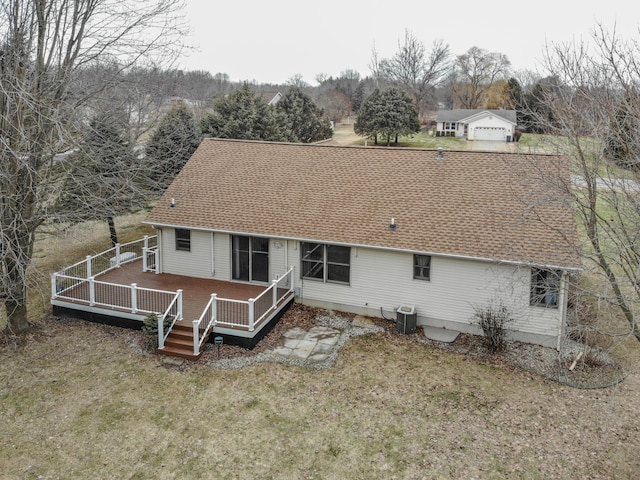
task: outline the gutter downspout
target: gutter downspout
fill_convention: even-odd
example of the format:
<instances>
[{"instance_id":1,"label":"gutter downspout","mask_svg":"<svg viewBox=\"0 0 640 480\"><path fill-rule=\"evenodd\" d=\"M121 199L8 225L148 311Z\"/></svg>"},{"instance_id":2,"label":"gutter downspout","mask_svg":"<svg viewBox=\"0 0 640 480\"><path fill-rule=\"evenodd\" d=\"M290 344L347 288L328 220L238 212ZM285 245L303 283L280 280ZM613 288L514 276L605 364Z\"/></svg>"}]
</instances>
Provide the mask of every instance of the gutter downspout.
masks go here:
<instances>
[{"instance_id":1,"label":"gutter downspout","mask_svg":"<svg viewBox=\"0 0 640 480\"><path fill-rule=\"evenodd\" d=\"M566 271L563 271L560 280L560 294L561 296L560 300L561 315L558 332L556 350L559 352L561 348L561 343L564 336L566 332L567 314L568 298L568 283L569 283L567 279L568 275Z\"/></svg>"}]
</instances>

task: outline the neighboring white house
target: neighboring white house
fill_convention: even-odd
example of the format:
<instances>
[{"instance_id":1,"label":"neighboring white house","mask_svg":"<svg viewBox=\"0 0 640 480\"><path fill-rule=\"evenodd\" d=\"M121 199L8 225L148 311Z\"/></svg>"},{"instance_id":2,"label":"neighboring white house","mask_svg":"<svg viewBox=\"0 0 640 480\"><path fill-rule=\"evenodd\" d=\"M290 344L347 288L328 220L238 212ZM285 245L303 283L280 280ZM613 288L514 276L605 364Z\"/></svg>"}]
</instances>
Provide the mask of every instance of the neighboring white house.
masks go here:
<instances>
[{"instance_id":1,"label":"neighboring white house","mask_svg":"<svg viewBox=\"0 0 640 480\"><path fill-rule=\"evenodd\" d=\"M144 222L158 229L159 272L222 280L265 284L294 266L296 273L296 299L304 304L393 319L400 305L415 305L418 324L474 333L480 332L471 322L475 308L483 308L496 301L503 302L515 320L513 337L522 341L557 346L566 322L568 274L580 270L580 262L572 246L577 238L574 214L562 192L551 190L544 173L569 177L567 160L562 156L374 147L358 147L205 139Z\"/></svg>"},{"instance_id":2,"label":"neighboring white house","mask_svg":"<svg viewBox=\"0 0 640 480\"><path fill-rule=\"evenodd\" d=\"M449 136L462 137L471 140L514 141L517 123L515 110L487 110L456 109L452 110L439 110L436 119L437 125L436 136Z\"/></svg>"},{"instance_id":3,"label":"neighboring white house","mask_svg":"<svg viewBox=\"0 0 640 480\"><path fill-rule=\"evenodd\" d=\"M282 92L276 91L264 91L257 94L270 106L275 106L280 101L283 96Z\"/></svg>"}]
</instances>

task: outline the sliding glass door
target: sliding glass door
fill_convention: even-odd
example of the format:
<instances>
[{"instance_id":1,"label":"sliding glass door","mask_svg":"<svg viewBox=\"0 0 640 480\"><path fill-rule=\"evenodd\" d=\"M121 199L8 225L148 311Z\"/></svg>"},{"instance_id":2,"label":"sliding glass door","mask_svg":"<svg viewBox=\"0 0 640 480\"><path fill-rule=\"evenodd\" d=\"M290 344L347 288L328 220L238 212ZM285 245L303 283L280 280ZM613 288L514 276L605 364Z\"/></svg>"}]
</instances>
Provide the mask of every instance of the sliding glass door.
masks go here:
<instances>
[{"instance_id":1,"label":"sliding glass door","mask_svg":"<svg viewBox=\"0 0 640 480\"><path fill-rule=\"evenodd\" d=\"M234 280L265 282L269 282L269 239L267 238L240 236L232 236L232 275Z\"/></svg>"}]
</instances>

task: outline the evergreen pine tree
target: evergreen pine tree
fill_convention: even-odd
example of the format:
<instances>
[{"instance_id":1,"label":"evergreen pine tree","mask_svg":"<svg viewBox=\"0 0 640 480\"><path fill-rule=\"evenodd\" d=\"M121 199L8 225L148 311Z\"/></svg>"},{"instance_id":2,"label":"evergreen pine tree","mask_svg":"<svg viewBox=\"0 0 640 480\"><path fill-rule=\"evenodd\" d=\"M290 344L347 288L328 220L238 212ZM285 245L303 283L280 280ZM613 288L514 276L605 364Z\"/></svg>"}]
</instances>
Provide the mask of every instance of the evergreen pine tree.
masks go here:
<instances>
[{"instance_id":1,"label":"evergreen pine tree","mask_svg":"<svg viewBox=\"0 0 640 480\"><path fill-rule=\"evenodd\" d=\"M149 171L150 188L159 192L164 191L186 163L198 146L201 140L200 133L193 114L185 105L180 105L171 109L162 119L156 130L152 134L146 149L146 161Z\"/></svg>"},{"instance_id":2,"label":"evergreen pine tree","mask_svg":"<svg viewBox=\"0 0 640 480\"><path fill-rule=\"evenodd\" d=\"M140 207L145 203L149 195L146 185L146 171L140 159L136 156L128 134L128 127L124 114L105 113L95 116L91 123L77 153L72 174L68 176L64 188L60 211L75 221L100 218L105 219L109 226L111 242L115 245L118 241L114 221L114 217Z\"/></svg>"},{"instance_id":3,"label":"evergreen pine tree","mask_svg":"<svg viewBox=\"0 0 640 480\"><path fill-rule=\"evenodd\" d=\"M289 141L304 143L311 143L327 139L332 137L332 132L329 120L324 115L323 109L317 106L314 101L297 86L292 86L283 96L277 104L276 109L285 121L285 131Z\"/></svg>"},{"instance_id":4,"label":"evergreen pine tree","mask_svg":"<svg viewBox=\"0 0 640 480\"><path fill-rule=\"evenodd\" d=\"M365 101L359 111L354 128L355 133L372 139L377 143L379 135L383 137L389 146L393 138L396 144L400 135L408 135L418 132L420 128L417 109L411 99L405 91L397 87L391 86L381 92L376 88Z\"/></svg>"}]
</instances>

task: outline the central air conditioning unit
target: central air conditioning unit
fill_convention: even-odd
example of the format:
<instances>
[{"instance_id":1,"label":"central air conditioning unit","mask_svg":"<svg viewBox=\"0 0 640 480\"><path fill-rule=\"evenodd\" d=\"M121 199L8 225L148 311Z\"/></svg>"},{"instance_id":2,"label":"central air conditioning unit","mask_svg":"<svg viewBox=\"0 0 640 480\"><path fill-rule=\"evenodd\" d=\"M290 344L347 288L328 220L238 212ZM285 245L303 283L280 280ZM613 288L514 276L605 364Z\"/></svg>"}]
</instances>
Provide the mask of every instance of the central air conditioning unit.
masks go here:
<instances>
[{"instance_id":1,"label":"central air conditioning unit","mask_svg":"<svg viewBox=\"0 0 640 480\"><path fill-rule=\"evenodd\" d=\"M402 305L397 308L396 313L396 328L398 332L405 334L411 334L415 333L416 329L417 314L415 305Z\"/></svg>"}]
</instances>

